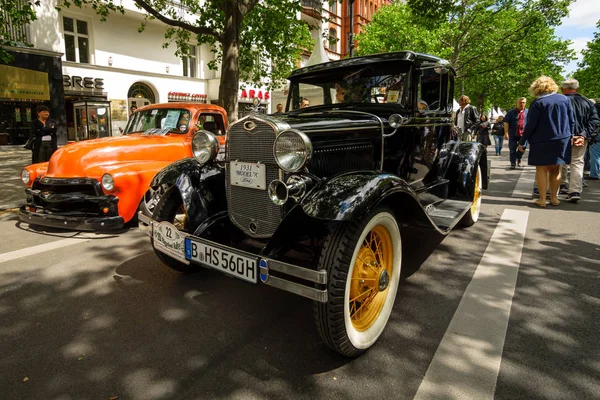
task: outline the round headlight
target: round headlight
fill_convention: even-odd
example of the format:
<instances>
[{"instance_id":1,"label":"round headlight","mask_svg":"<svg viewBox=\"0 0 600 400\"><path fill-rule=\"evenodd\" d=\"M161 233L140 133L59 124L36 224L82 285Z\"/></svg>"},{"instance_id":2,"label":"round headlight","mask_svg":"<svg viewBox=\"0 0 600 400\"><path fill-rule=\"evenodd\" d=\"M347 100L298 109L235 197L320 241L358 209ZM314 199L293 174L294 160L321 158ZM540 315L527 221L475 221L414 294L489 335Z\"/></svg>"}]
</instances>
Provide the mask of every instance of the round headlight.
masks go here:
<instances>
[{"instance_id":1,"label":"round headlight","mask_svg":"<svg viewBox=\"0 0 600 400\"><path fill-rule=\"evenodd\" d=\"M389 125L394 129L398 127L402 124L402 116L398 114L393 114L389 117L388 121Z\"/></svg>"},{"instance_id":2,"label":"round headlight","mask_svg":"<svg viewBox=\"0 0 600 400\"><path fill-rule=\"evenodd\" d=\"M219 143L216 137L212 133L205 131L198 131L194 136L192 140L192 151L193 155L199 163L204 164L215 158L218 153L219 149Z\"/></svg>"},{"instance_id":3,"label":"round headlight","mask_svg":"<svg viewBox=\"0 0 600 400\"><path fill-rule=\"evenodd\" d=\"M103 187L106 191L110 191L114 189L114 180L112 176L109 174L107 173L103 175L101 179L101 183Z\"/></svg>"},{"instance_id":4,"label":"round headlight","mask_svg":"<svg viewBox=\"0 0 600 400\"><path fill-rule=\"evenodd\" d=\"M21 178L24 184L25 184L29 183L30 179L30 172L25 169L24 168L21 172Z\"/></svg>"},{"instance_id":5,"label":"round headlight","mask_svg":"<svg viewBox=\"0 0 600 400\"><path fill-rule=\"evenodd\" d=\"M287 172L295 172L303 168L310 159L312 155L312 143L306 134L295 130L289 130L281 133L276 139L274 145L274 153L275 159L280 168Z\"/></svg>"}]
</instances>

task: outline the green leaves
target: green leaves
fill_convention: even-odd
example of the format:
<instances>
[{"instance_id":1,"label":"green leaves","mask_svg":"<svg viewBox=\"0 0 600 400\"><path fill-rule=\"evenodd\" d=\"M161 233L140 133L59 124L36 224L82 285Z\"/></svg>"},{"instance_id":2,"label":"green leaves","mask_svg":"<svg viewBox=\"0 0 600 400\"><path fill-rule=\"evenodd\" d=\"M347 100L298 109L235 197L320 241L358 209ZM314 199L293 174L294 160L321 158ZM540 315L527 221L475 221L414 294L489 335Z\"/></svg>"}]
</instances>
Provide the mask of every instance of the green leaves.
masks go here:
<instances>
[{"instance_id":1,"label":"green leaves","mask_svg":"<svg viewBox=\"0 0 600 400\"><path fill-rule=\"evenodd\" d=\"M587 97L598 98L600 97L600 19L597 24L598 31L594 33L594 39L587 44L587 49L583 51L583 59L579 64L578 69L574 74L574 78L578 80L580 85L579 91Z\"/></svg>"}]
</instances>

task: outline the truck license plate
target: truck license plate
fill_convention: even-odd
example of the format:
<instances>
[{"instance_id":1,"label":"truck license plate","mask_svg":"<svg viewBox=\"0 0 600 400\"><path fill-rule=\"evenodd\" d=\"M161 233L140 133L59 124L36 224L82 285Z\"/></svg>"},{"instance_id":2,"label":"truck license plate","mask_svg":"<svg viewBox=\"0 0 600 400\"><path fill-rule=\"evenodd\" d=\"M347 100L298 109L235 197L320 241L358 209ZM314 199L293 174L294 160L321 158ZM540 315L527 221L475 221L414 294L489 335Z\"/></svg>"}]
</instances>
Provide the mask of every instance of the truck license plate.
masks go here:
<instances>
[{"instance_id":1,"label":"truck license plate","mask_svg":"<svg viewBox=\"0 0 600 400\"><path fill-rule=\"evenodd\" d=\"M264 190L266 189L266 169L264 164L240 162L230 162L230 179L232 185Z\"/></svg>"},{"instance_id":2,"label":"truck license plate","mask_svg":"<svg viewBox=\"0 0 600 400\"><path fill-rule=\"evenodd\" d=\"M185 239L185 252L186 258L235 277L253 283L257 283L258 272L257 267L257 258L259 257L230 248L219 246L195 238L191 239L189 237Z\"/></svg>"}]
</instances>

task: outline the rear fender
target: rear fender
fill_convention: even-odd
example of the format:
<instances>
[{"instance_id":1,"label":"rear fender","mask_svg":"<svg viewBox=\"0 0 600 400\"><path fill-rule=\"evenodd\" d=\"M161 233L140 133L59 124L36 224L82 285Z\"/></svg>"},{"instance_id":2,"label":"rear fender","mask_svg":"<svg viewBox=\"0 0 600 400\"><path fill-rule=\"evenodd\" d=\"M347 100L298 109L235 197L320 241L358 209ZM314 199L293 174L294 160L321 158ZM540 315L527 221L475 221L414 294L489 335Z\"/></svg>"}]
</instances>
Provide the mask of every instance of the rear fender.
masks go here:
<instances>
[{"instance_id":1,"label":"rear fender","mask_svg":"<svg viewBox=\"0 0 600 400\"><path fill-rule=\"evenodd\" d=\"M416 225L430 227L435 227L425 212L412 188L402 179L392 174L373 172L364 172L360 171L339 175L321 183L311 190L301 203L301 208L307 216L317 219L331 221L355 221L367 214L380 204L386 204L392 209L399 220L410 225Z\"/></svg>"},{"instance_id":2,"label":"rear fender","mask_svg":"<svg viewBox=\"0 0 600 400\"><path fill-rule=\"evenodd\" d=\"M489 181L489 172L486 152L484 146L478 143L470 142L457 142L452 152L452 159L449 167L446 173L445 178L449 180L449 198L453 199L470 201L472 198L477 168L480 167L482 176L482 188L487 190Z\"/></svg>"},{"instance_id":3,"label":"rear fender","mask_svg":"<svg viewBox=\"0 0 600 400\"><path fill-rule=\"evenodd\" d=\"M199 226L201 222L205 220L210 216L226 209L224 170L216 165L210 164L201 166L194 158L186 158L171 164L163 169L156 175L151 184L151 187L156 188L164 184L177 187L182 198L184 207L192 230Z\"/></svg>"}]
</instances>

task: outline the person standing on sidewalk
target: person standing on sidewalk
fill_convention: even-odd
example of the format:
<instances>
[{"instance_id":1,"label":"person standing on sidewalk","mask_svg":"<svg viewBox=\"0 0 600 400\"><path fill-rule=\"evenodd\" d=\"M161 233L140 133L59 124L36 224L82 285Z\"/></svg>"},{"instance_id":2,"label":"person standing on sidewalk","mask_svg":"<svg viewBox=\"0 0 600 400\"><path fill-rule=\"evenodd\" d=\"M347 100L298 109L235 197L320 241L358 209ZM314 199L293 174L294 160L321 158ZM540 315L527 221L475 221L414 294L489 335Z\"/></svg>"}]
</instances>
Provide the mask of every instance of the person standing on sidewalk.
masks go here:
<instances>
[{"instance_id":1,"label":"person standing on sidewalk","mask_svg":"<svg viewBox=\"0 0 600 400\"><path fill-rule=\"evenodd\" d=\"M522 160L523 152L518 151L518 147L519 141L525 128L525 124L528 112L526 105L526 97L522 97L517 99L515 108L508 111L505 116L503 125L504 129L504 140L509 139L509 145L511 169L515 169L517 165L520 167L522 166ZM522 146L523 151L526 149L527 143Z\"/></svg>"},{"instance_id":2,"label":"person standing on sidewalk","mask_svg":"<svg viewBox=\"0 0 600 400\"><path fill-rule=\"evenodd\" d=\"M472 135L479 121L479 116L477 110L470 103L470 98L465 95L460 96L458 101L460 108L457 110L454 122L458 129L458 135L462 141L472 141Z\"/></svg>"},{"instance_id":3,"label":"person standing on sidewalk","mask_svg":"<svg viewBox=\"0 0 600 400\"><path fill-rule=\"evenodd\" d=\"M580 83L575 79L571 78L564 81L561 86L562 93L570 100L574 112L575 120L574 136L572 142L572 150L570 168L570 174L567 179L567 165L561 165L561 194L568 190L567 201L576 202L580 199L583 186L583 181L584 159L588 143L600 123L595 107L589 100L577 92Z\"/></svg>"},{"instance_id":4,"label":"person standing on sidewalk","mask_svg":"<svg viewBox=\"0 0 600 400\"><path fill-rule=\"evenodd\" d=\"M574 113L570 102L564 95L557 94L558 86L551 77L542 76L533 82L529 90L536 98L531 105L526 126L518 144L518 150L524 152L522 147L528 140L530 144L530 151L527 164L536 166L536 178L539 189L540 198L533 203L540 207L546 207L546 198L549 179L551 204L557 207L560 203L557 197L560 181L560 165L571 163L571 140L574 130Z\"/></svg>"},{"instance_id":5,"label":"person standing on sidewalk","mask_svg":"<svg viewBox=\"0 0 600 400\"><path fill-rule=\"evenodd\" d=\"M50 109L44 105L40 105L36 107L37 120L32 121L31 132L31 137L34 139L32 151L32 163L36 163L49 161L51 156L57 148L57 132L56 121L49 119L50 113Z\"/></svg>"},{"instance_id":6,"label":"person standing on sidewalk","mask_svg":"<svg viewBox=\"0 0 600 400\"><path fill-rule=\"evenodd\" d=\"M589 144L589 151L590 173L587 179L592 180L600 180L600 138L598 137L600 134L600 126L597 126L595 133L593 134ZM597 99L595 104L596 112L600 117L600 99Z\"/></svg>"},{"instance_id":7,"label":"person standing on sidewalk","mask_svg":"<svg viewBox=\"0 0 600 400\"><path fill-rule=\"evenodd\" d=\"M495 150L496 156L500 156L503 144L504 138L504 132L503 121L504 117L500 114L496 119L496 121L493 126L492 130L492 134L494 139L495 145Z\"/></svg>"}]
</instances>

